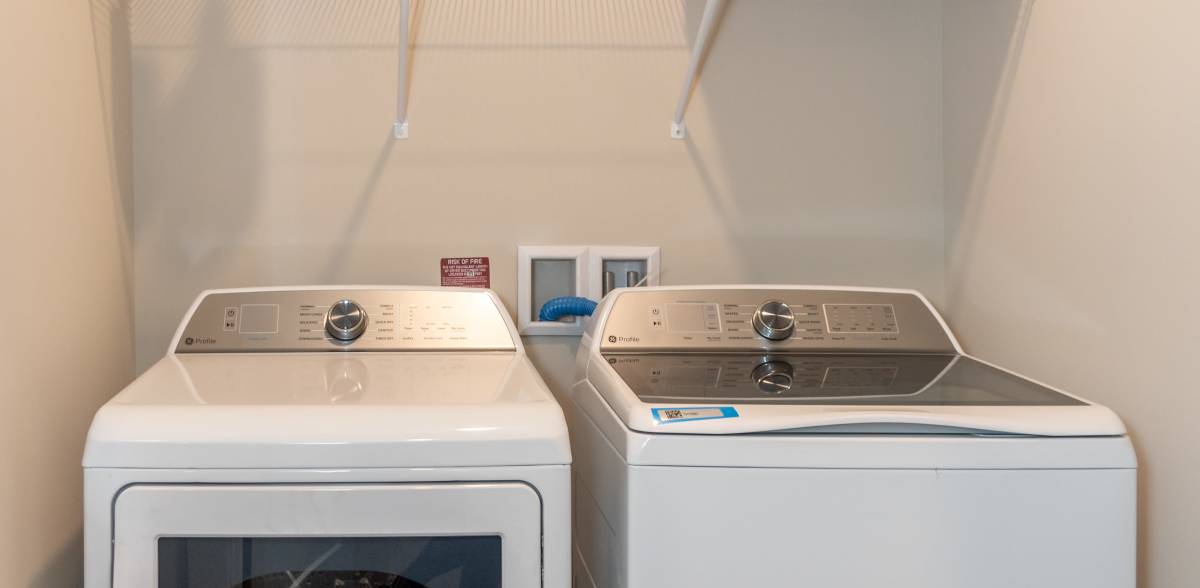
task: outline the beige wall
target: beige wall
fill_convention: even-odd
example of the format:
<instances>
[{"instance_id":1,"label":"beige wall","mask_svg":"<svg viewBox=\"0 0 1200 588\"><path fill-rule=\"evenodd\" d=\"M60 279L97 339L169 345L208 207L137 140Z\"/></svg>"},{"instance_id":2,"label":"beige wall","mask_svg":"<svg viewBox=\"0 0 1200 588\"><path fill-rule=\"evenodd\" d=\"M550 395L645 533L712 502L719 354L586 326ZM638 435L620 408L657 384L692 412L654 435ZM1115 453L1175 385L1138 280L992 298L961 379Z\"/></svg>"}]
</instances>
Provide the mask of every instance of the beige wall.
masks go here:
<instances>
[{"instance_id":1,"label":"beige wall","mask_svg":"<svg viewBox=\"0 0 1200 588\"><path fill-rule=\"evenodd\" d=\"M345 282L435 284L442 256L483 255L492 257L494 286L511 308L515 300L515 250L518 244L662 245L665 283L761 281L899 285L941 294L942 263L940 3L936 0L896 2L880 0L730 3L690 113L691 141L669 139L670 119L703 2L671 0L542 1L536 0L417 1L409 141L389 138L395 101L397 1L253 2L159 0L132 3L138 365L143 369L160 356L187 303L203 288L271 284ZM543 338L529 342L535 359L557 389L568 381L575 338Z\"/></svg>"},{"instance_id":2,"label":"beige wall","mask_svg":"<svg viewBox=\"0 0 1200 588\"><path fill-rule=\"evenodd\" d=\"M947 297L948 317L971 351L1112 406L1131 428L1141 465L1141 587L1174 588L1196 585L1200 574L1200 430L1195 423L1200 404L1194 373L1200 342L1200 317L1195 300L1200 281L1198 222L1200 209L1200 38L1196 34L1200 5L1192 0L1114 1L1044 0L1033 5L1021 50L1009 50L1012 17L1023 9L1015 0L946 1Z\"/></svg>"},{"instance_id":3,"label":"beige wall","mask_svg":"<svg viewBox=\"0 0 1200 588\"><path fill-rule=\"evenodd\" d=\"M0 530L0 564L5 584L16 586L81 586L81 456L85 432L94 410L133 376L131 297L127 282L128 210L119 197L106 142L107 107L103 100L87 2L41 1L8 3L0 27L0 124L0 187L5 211L0 216L0 245L5 252L5 279L0 295L10 328L0 343L0 368L6 377L0 391Z\"/></svg>"},{"instance_id":4,"label":"beige wall","mask_svg":"<svg viewBox=\"0 0 1200 588\"><path fill-rule=\"evenodd\" d=\"M10 376L0 428L5 457L0 485L0 529L0 567L23 570L15 585L78 585L79 453L90 414L131 375L130 284L136 267L137 355L141 370L161 354L176 321L196 292L207 287L318 282L434 283L439 256L490 255L496 289L512 306L516 244L662 244L666 283L749 281L885 284L922 288L942 304L970 350L1112 405L1128 420L1143 462L1142 586L1173 588L1200 578L1197 458L1187 353L1200 345L1200 316L1189 310L1189 290L1200 285L1195 262L1200 133L1200 50L1191 31L1200 11L1192 1L964 0L731 2L690 113L691 140L672 142L665 135L701 2L672 0L576 2L417 0L410 141L388 139L394 97L395 1L132 0L92 0L91 5L59 1L13 3L0 32L2 185L9 196L2 234L19 291L7 288L4 308L23 308L31 295L51 309L45 336L10 338L0 353ZM530 349L556 389L566 386L574 340L539 337ZM67 356L75 362L66 371L51 359Z\"/></svg>"}]
</instances>

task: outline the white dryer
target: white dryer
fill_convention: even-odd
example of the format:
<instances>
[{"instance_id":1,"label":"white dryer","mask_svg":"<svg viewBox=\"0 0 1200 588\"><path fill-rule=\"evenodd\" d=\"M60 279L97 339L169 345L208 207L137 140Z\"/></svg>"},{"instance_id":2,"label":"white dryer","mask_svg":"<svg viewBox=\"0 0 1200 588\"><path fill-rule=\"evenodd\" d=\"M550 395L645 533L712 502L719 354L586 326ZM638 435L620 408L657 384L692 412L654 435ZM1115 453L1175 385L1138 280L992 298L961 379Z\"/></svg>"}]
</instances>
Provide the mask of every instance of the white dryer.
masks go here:
<instances>
[{"instance_id":1,"label":"white dryer","mask_svg":"<svg viewBox=\"0 0 1200 588\"><path fill-rule=\"evenodd\" d=\"M579 381L572 391L571 420L575 460L575 585L606 588L758 587L817 586L824 588L1131 588L1135 587L1136 460L1122 422L1108 409L965 355L939 314L914 291L820 287L729 287L616 289L599 306L578 354Z\"/></svg>"},{"instance_id":2,"label":"white dryer","mask_svg":"<svg viewBox=\"0 0 1200 588\"><path fill-rule=\"evenodd\" d=\"M85 454L85 575L87 588L364 588L567 587L569 580L569 447L562 411L529 361L509 317L493 292L481 290L381 287L210 290L199 296L182 322L166 356L98 411L89 433Z\"/></svg>"}]
</instances>

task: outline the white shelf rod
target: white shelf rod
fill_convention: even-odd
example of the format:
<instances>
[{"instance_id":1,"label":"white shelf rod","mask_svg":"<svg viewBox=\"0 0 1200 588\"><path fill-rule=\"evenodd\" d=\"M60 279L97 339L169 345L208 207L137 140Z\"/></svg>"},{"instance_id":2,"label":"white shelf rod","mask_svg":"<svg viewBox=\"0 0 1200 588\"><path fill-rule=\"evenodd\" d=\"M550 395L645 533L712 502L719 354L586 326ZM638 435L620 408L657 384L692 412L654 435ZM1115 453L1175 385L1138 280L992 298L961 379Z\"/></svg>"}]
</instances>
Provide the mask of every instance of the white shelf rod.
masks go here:
<instances>
[{"instance_id":1,"label":"white shelf rod","mask_svg":"<svg viewBox=\"0 0 1200 588\"><path fill-rule=\"evenodd\" d=\"M393 134L395 139L408 139L409 125L407 117L408 97L409 34L410 0L401 0L401 4L399 28L399 56L396 119L394 123Z\"/></svg>"},{"instance_id":2,"label":"white shelf rod","mask_svg":"<svg viewBox=\"0 0 1200 588\"><path fill-rule=\"evenodd\" d=\"M675 139L684 139L686 135L686 127L684 119L694 85L700 69L703 58L711 41L712 35L725 0L707 0L700 24L699 31L692 52L687 72L671 126L671 137Z\"/></svg>"}]
</instances>

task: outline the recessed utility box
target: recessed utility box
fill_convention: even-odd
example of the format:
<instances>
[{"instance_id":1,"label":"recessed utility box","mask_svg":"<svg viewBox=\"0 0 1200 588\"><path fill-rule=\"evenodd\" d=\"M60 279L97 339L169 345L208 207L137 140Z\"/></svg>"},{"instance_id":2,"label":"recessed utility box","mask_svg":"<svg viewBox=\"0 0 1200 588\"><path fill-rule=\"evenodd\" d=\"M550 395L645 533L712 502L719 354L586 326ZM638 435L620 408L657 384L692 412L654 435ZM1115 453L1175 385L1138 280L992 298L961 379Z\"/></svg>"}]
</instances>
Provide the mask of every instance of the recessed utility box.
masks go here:
<instances>
[{"instance_id":1,"label":"recessed utility box","mask_svg":"<svg viewBox=\"0 0 1200 588\"><path fill-rule=\"evenodd\" d=\"M598 301L613 288L659 285L661 248L657 247L603 246L589 246L587 252L589 262L588 279L588 297Z\"/></svg>"},{"instance_id":2,"label":"recessed utility box","mask_svg":"<svg viewBox=\"0 0 1200 588\"><path fill-rule=\"evenodd\" d=\"M642 283L646 275L646 262L642 260L606 260L601 261L601 294L606 295L613 289L621 287L635 287Z\"/></svg>"},{"instance_id":3,"label":"recessed utility box","mask_svg":"<svg viewBox=\"0 0 1200 588\"><path fill-rule=\"evenodd\" d=\"M544 303L553 298L563 296L587 296L587 288L584 276L588 263L585 246L518 246L518 327L522 335L578 335L583 332L581 317L571 317L556 321L538 321L538 312Z\"/></svg>"},{"instance_id":4,"label":"recessed utility box","mask_svg":"<svg viewBox=\"0 0 1200 588\"><path fill-rule=\"evenodd\" d=\"M537 316L543 304L553 298L563 296L581 296L598 302L611 288L657 285L659 275L660 247L594 246L518 246L518 327L522 335L578 335L582 333L586 319L579 317L564 318L559 321L540 321Z\"/></svg>"}]
</instances>

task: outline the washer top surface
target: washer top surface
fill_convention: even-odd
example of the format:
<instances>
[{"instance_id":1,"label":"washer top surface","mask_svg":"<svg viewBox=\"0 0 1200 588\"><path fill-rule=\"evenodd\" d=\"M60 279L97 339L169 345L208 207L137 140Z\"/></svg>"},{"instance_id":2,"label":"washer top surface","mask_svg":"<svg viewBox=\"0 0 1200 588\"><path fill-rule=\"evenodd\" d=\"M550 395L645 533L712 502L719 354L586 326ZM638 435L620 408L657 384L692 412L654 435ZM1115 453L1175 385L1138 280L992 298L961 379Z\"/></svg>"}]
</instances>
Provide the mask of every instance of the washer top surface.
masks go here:
<instances>
[{"instance_id":1,"label":"washer top surface","mask_svg":"<svg viewBox=\"0 0 1200 588\"><path fill-rule=\"evenodd\" d=\"M755 433L959 434L1061 436L1118 436L1126 433L1122 421L1108 409L964 354L942 319L919 293L902 290L785 286L644 288L613 291L598 310L584 344L588 381L629 430L641 432L721 435ZM759 316L768 309L767 321Z\"/></svg>"},{"instance_id":2,"label":"washer top surface","mask_svg":"<svg viewBox=\"0 0 1200 588\"><path fill-rule=\"evenodd\" d=\"M570 453L561 409L525 355L498 300L490 291L450 292L452 303L472 305L477 322L464 325L465 336L437 340L432 351L413 336L413 351L403 351L404 342L373 340L368 345L392 345L390 350L352 353L353 345L328 336L298 343L298 351L267 351L283 344L262 339L231 352L169 353L97 412L90 431L84 457L84 467L139 468L389 468L553 465L570 463ZM441 297L437 289L387 291L375 288L368 294L352 291L353 297L373 300L365 312L378 318L360 337L374 336L383 324L379 304L401 305L416 291L424 302ZM220 307L238 307L244 320L246 306L231 303L231 292L204 293L184 322L172 350L188 345L182 339L206 326L193 323L196 316L214 322L203 310L206 298L217 297ZM507 338L508 350L480 351L476 333L501 347ZM263 303L264 292L281 292L292 298L296 291L252 291L255 306ZM242 342L228 336L217 343L234 349ZM343 291L319 296L336 300L352 298ZM287 318L290 304L282 300L278 314ZM311 306L304 300L292 305L298 312ZM333 346L334 350L308 347L312 345Z\"/></svg>"},{"instance_id":3,"label":"washer top surface","mask_svg":"<svg viewBox=\"0 0 1200 588\"><path fill-rule=\"evenodd\" d=\"M1082 406L1088 403L968 357L951 355L903 355L793 354L765 355L657 354L609 354L604 357L640 401L649 404L684 404L705 403L763 405L928 406Z\"/></svg>"}]
</instances>

